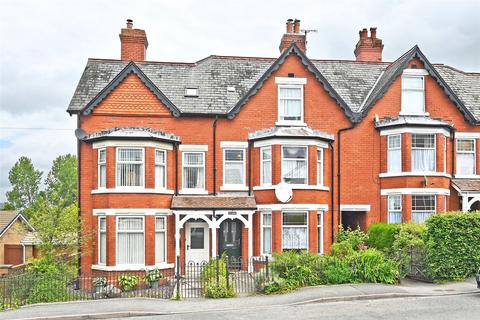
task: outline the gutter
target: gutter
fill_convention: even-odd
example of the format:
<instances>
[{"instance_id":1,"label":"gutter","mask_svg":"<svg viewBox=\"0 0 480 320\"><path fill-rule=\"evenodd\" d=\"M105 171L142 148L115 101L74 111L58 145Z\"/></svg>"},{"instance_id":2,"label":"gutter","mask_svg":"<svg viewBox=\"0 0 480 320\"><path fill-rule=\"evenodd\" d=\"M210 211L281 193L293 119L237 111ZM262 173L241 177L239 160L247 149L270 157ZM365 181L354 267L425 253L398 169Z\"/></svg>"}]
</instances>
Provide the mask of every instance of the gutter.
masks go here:
<instances>
[{"instance_id":1,"label":"gutter","mask_svg":"<svg viewBox=\"0 0 480 320\"><path fill-rule=\"evenodd\" d=\"M251 159L252 147L253 143L252 141L248 141L248 195L251 196L252 194L252 168Z\"/></svg>"},{"instance_id":2,"label":"gutter","mask_svg":"<svg viewBox=\"0 0 480 320\"><path fill-rule=\"evenodd\" d=\"M331 202L330 207L332 211L331 218L331 224L332 232L331 236L333 245L335 237L334 231L335 227L334 222L334 213L333 215L334 207L334 176L335 178L334 169L335 166L334 161L334 148L333 141L330 141L329 144L331 148L331 190L330 194L331 198L330 200Z\"/></svg>"},{"instance_id":3,"label":"gutter","mask_svg":"<svg viewBox=\"0 0 480 320\"><path fill-rule=\"evenodd\" d=\"M179 195L178 194L178 147L179 143L177 142L178 143L174 143L173 148L174 146L175 160L175 196Z\"/></svg>"}]
</instances>

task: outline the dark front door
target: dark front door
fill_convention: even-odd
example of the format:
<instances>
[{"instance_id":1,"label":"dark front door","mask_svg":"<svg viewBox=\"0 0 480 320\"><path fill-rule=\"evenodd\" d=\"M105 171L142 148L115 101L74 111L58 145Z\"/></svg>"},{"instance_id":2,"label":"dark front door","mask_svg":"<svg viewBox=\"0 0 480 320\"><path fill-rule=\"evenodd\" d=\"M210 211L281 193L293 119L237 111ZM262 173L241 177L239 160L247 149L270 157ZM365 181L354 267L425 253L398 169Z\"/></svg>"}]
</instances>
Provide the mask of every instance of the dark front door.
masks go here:
<instances>
[{"instance_id":1,"label":"dark front door","mask_svg":"<svg viewBox=\"0 0 480 320\"><path fill-rule=\"evenodd\" d=\"M226 253L230 257L234 257L236 258L241 256L241 240L242 226L242 222L238 220L226 220L221 223L219 231L219 253L221 254Z\"/></svg>"}]
</instances>

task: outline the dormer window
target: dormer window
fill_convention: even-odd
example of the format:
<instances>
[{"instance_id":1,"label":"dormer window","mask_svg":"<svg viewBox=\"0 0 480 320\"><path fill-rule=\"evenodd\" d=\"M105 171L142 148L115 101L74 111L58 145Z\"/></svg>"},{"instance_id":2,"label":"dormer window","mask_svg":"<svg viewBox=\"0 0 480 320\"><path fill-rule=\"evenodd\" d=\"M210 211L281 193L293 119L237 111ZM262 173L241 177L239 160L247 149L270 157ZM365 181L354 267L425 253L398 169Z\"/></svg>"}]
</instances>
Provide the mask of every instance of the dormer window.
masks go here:
<instances>
[{"instance_id":1,"label":"dormer window","mask_svg":"<svg viewBox=\"0 0 480 320\"><path fill-rule=\"evenodd\" d=\"M198 97L198 88L190 87L186 88L185 89L185 97Z\"/></svg>"},{"instance_id":2,"label":"dormer window","mask_svg":"<svg viewBox=\"0 0 480 320\"><path fill-rule=\"evenodd\" d=\"M306 82L306 78L290 78L292 77L281 78L277 77L276 82L278 85L278 124L291 125L304 124L304 101L303 97L304 93L304 85Z\"/></svg>"},{"instance_id":3,"label":"dormer window","mask_svg":"<svg viewBox=\"0 0 480 320\"><path fill-rule=\"evenodd\" d=\"M402 76L402 85L401 108L401 114L418 115L425 115L425 97L424 76L427 74L425 70L421 69L406 69Z\"/></svg>"}]
</instances>

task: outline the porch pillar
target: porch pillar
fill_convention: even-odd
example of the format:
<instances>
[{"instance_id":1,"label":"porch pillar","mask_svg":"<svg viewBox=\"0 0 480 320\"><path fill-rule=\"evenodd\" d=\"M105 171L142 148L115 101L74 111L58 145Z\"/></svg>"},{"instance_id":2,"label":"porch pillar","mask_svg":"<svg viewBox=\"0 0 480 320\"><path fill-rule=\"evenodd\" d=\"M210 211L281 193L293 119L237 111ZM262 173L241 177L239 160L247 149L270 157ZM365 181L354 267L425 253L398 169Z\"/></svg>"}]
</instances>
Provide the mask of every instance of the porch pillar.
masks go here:
<instances>
[{"instance_id":1,"label":"porch pillar","mask_svg":"<svg viewBox=\"0 0 480 320\"><path fill-rule=\"evenodd\" d=\"M211 236L212 250L211 248L212 256L213 258L217 256L217 227L218 227L216 223L212 223L211 229ZM212 220L214 219L212 216Z\"/></svg>"},{"instance_id":2,"label":"porch pillar","mask_svg":"<svg viewBox=\"0 0 480 320\"><path fill-rule=\"evenodd\" d=\"M175 258L180 255L180 219L179 214L175 213L174 212L175 216Z\"/></svg>"},{"instance_id":3,"label":"porch pillar","mask_svg":"<svg viewBox=\"0 0 480 320\"><path fill-rule=\"evenodd\" d=\"M466 194L462 194L462 210L463 212L467 212L470 209L468 203L468 196Z\"/></svg>"},{"instance_id":4,"label":"porch pillar","mask_svg":"<svg viewBox=\"0 0 480 320\"><path fill-rule=\"evenodd\" d=\"M248 267L248 272L252 272L253 270L253 263L250 261L253 255L253 228L252 217L253 213L249 213L248 216L248 263L247 261Z\"/></svg>"}]
</instances>

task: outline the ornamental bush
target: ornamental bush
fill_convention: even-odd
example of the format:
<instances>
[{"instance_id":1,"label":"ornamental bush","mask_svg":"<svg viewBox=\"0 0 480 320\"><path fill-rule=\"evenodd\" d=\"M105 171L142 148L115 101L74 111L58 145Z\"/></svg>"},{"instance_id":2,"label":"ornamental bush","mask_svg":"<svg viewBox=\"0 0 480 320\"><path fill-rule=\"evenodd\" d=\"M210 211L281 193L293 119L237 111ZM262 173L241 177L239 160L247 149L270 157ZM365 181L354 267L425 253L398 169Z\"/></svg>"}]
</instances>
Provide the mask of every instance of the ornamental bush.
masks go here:
<instances>
[{"instance_id":1,"label":"ornamental bush","mask_svg":"<svg viewBox=\"0 0 480 320\"><path fill-rule=\"evenodd\" d=\"M318 275L317 268L318 264L322 257L318 255L303 251L299 253L294 251L287 251L279 254L274 254L274 261L271 265L273 274L278 277L285 279L290 287L299 287L309 285L316 285L321 283Z\"/></svg>"},{"instance_id":2,"label":"ornamental bush","mask_svg":"<svg viewBox=\"0 0 480 320\"><path fill-rule=\"evenodd\" d=\"M205 284L204 287L204 294L206 298L215 298L213 299L222 298L230 298L235 296L236 294L235 288L233 284L231 282L228 287L227 285L226 278L220 278L218 285L217 283L213 281Z\"/></svg>"},{"instance_id":3,"label":"ornamental bush","mask_svg":"<svg viewBox=\"0 0 480 320\"><path fill-rule=\"evenodd\" d=\"M426 225L425 242L427 253L426 259L428 272L433 279L437 281L462 280L475 272L480 265L480 211L468 213L454 212L432 216L427 220Z\"/></svg>"},{"instance_id":4,"label":"ornamental bush","mask_svg":"<svg viewBox=\"0 0 480 320\"><path fill-rule=\"evenodd\" d=\"M368 236L358 227L359 228L353 229L349 228L345 229L340 225L338 234L337 234L336 238L336 242L340 243L343 242L349 242L354 250L358 250L365 246L368 240Z\"/></svg>"},{"instance_id":5,"label":"ornamental bush","mask_svg":"<svg viewBox=\"0 0 480 320\"><path fill-rule=\"evenodd\" d=\"M381 252L375 249L371 248L366 250L362 250L356 253L353 259L353 267L354 265L353 274L358 282L393 284L398 282L400 276L398 263L388 258Z\"/></svg>"},{"instance_id":6,"label":"ornamental bush","mask_svg":"<svg viewBox=\"0 0 480 320\"><path fill-rule=\"evenodd\" d=\"M409 223L404 223L399 226L399 230L395 236L392 246L392 250L390 255L393 259L399 263L400 269L400 273L401 277L406 276L411 262L411 251L415 249L420 249L422 252L425 245L424 241L425 233L425 224Z\"/></svg>"},{"instance_id":7,"label":"ornamental bush","mask_svg":"<svg viewBox=\"0 0 480 320\"><path fill-rule=\"evenodd\" d=\"M374 223L369 227L368 236L368 246L388 253L391 251L396 234L398 233L401 226L400 224L375 223Z\"/></svg>"}]
</instances>

